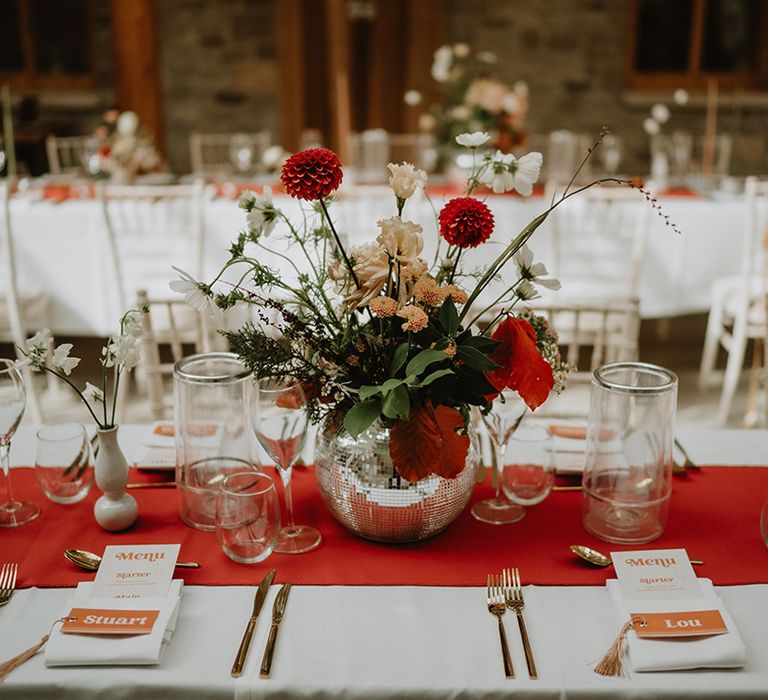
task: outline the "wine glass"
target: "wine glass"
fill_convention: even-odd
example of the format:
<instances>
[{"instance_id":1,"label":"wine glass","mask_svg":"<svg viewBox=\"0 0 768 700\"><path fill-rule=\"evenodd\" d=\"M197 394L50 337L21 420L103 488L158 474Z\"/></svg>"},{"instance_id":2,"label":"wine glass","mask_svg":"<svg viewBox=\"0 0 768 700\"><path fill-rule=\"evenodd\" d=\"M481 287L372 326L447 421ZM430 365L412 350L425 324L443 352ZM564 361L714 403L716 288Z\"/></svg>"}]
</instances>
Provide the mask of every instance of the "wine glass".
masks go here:
<instances>
[{"instance_id":1,"label":"wine glass","mask_svg":"<svg viewBox=\"0 0 768 700\"><path fill-rule=\"evenodd\" d=\"M545 425L537 425L524 420L510 439L510 458L502 467L502 491L508 500L522 506L530 506L542 502L550 493L554 484L554 466L550 434Z\"/></svg>"},{"instance_id":2,"label":"wine glass","mask_svg":"<svg viewBox=\"0 0 768 700\"><path fill-rule=\"evenodd\" d=\"M92 487L94 479L94 470L91 458L90 443L85 429L80 423L62 423L43 427L37 433L35 464L35 471L38 482L45 495L52 501L62 504L76 503L86 497Z\"/></svg>"},{"instance_id":3,"label":"wine glass","mask_svg":"<svg viewBox=\"0 0 768 700\"><path fill-rule=\"evenodd\" d=\"M304 405L305 401L303 392L299 384L290 378L283 381L273 379L257 380L254 386L252 419L254 431L259 442L270 458L275 462L283 482L287 525L281 529L274 551L278 553L302 553L316 548L321 542L321 533L313 527L295 524L291 484L292 468L300 455L306 438L308 420Z\"/></svg>"},{"instance_id":4,"label":"wine glass","mask_svg":"<svg viewBox=\"0 0 768 700\"><path fill-rule=\"evenodd\" d=\"M527 409L517 392L507 389L502 392L493 403L491 410L482 418L490 436L493 450L494 460L493 467L496 487L494 497L475 503L471 510L472 515L479 521L494 524L507 524L517 522L525 516L525 509L501 497L502 470L509 441L519 425Z\"/></svg>"},{"instance_id":5,"label":"wine glass","mask_svg":"<svg viewBox=\"0 0 768 700\"><path fill-rule=\"evenodd\" d=\"M14 498L12 489L9 458L11 439L21 421L25 409L26 393L21 373L12 360L0 359L0 462L5 477L7 500L0 504L0 527L16 527L32 521L40 515L41 510L38 505L19 501Z\"/></svg>"},{"instance_id":6,"label":"wine glass","mask_svg":"<svg viewBox=\"0 0 768 700\"><path fill-rule=\"evenodd\" d=\"M254 146L253 139L249 136L245 134L236 134L231 137L229 152L231 162L239 173L244 174L248 173L252 168L254 156Z\"/></svg>"}]
</instances>

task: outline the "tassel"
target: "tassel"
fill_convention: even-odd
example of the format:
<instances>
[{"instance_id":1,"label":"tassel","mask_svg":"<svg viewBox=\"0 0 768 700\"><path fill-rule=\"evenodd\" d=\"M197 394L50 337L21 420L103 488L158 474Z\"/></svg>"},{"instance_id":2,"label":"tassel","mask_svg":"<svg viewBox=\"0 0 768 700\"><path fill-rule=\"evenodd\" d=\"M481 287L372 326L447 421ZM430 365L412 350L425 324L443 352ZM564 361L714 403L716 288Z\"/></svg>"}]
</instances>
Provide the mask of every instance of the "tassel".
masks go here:
<instances>
[{"instance_id":1,"label":"tassel","mask_svg":"<svg viewBox=\"0 0 768 700\"><path fill-rule=\"evenodd\" d=\"M72 618L64 617L54 621L51 627L51 631L45 635L35 644L11 659L1 664L0 665L0 683L14 670L37 654L44 646L48 640L55 624L68 621Z\"/></svg>"},{"instance_id":2,"label":"tassel","mask_svg":"<svg viewBox=\"0 0 768 700\"><path fill-rule=\"evenodd\" d=\"M626 634L633 626L633 621L629 619L622 627L614 641L594 669L595 672L603 676L628 677L622 662L625 646Z\"/></svg>"}]
</instances>

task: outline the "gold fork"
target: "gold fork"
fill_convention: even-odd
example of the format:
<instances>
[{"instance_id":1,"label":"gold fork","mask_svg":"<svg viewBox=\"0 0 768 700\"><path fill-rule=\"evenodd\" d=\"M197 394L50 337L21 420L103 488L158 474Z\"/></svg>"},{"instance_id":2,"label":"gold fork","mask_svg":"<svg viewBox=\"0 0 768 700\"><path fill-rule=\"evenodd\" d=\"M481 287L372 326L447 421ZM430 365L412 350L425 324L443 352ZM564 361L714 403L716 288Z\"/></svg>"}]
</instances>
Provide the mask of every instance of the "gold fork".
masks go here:
<instances>
[{"instance_id":1,"label":"gold fork","mask_svg":"<svg viewBox=\"0 0 768 700\"><path fill-rule=\"evenodd\" d=\"M515 611L525 652L530 679L537 679L537 672L522 612L524 605L523 593L518 568L512 568L503 570L503 587L507 607Z\"/></svg>"},{"instance_id":2,"label":"gold fork","mask_svg":"<svg viewBox=\"0 0 768 700\"><path fill-rule=\"evenodd\" d=\"M9 564L5 563L0 570L0 608L9 602L14 591L15 587L18 569L18 564L13 563Z\"/></svg>"},{"instance_id":3,"label":"gold fork","mask_svg":"<svg viewBox=\"0 0 768 700\"><path fill-rule=\"evenodd\" d=\"M494 577L489 574L487 581L487 604L489 612L497 618L502 651L505 674L507 678L514 678L514 672L510 656L505 630L502 621L506 608L501 580L501 577Z\"/></svg>"}]
</instances>

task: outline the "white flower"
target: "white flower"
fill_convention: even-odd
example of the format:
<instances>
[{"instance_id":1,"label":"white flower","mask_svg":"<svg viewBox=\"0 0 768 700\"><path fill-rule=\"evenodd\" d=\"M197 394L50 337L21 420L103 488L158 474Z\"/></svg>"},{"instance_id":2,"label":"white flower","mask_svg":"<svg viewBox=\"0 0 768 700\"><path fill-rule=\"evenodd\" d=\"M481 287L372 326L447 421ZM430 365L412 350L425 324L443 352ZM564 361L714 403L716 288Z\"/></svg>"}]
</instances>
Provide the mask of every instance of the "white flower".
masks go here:
<instances>
[{"instance_id":1,"label":"white flower","mask_svg":"<svg viewBox=\"0 0 768 700\"><path fill-rule=\"evenodd\" d=\"M509 93L509 89L507 85L496 79L481 77L473 80L467 89L464 98L465 103L471 106L478 107L492 114L499 114L503 108L503 100Z\"/></svg>"},{"instance_id":2,"label":"white flower","mask_svg":"<svg viewBox=\"0 0 768 700\"><path fill-rule=\"evenodd\" d=\"M136 337L124 335L119 338L114 348L114 355L116 363L122 366L125 370L130 370L138 364L139 356Z\"/></svg>"},{"instance_id":3,"label":"white flower","mask_svg":"<svg viewBox=\"0 0 768 700\"><path fill-rule=\"evenodd\" d=\"M645 131L648 135L657 135L660 131L660 126L658 122L651 117L647 117L643 122L643 127Z\"/></svg>"},{"instance_id":4,"label":"white flower","mask_svg":"<svg viewBox=\"0 0 768 700\"><path fill-rule=\"evenodd\" d=\"M143 334L142 318L143 312L132 311L125 314L122 320L122 332L123 334L132 336L137 338L142 336Z\"/></svg>"},{"instance_id":5,"label":"white flower","mask_svg":"<svg viewBox=\"0 0 768 700\"><path fill-rule=\"evenodd\" d=\"M528 84L524 81L516 81L513 85L513 93L520 99L527 99L529 93L529 89Z\"/></svg>"},{"instance_id":6,"label":"white flower","mask_svg":"<svg viewBox=\"0 0 768 700\"><path fill-rule=\"evenodd\" d=\"M463 58L467 57L470 53L470 46L466 43L461 42L453 45L453 50L454 54L458 57Z\"/></svg>"},{"instance_id":7,"label":"white flower","mask_svg":"<svg viewBox=\"0 0 768 700\"><path fill-rule=\"evenodd\" d=\"M265 185L263 189L263 194L261 198L254 195L254 199L246 216L249 227L252 232L259 233L267 237L274 228L281 211L274 207L272 199L272 191L270 186Z\"/></svg>"},{"instance_id":8,"label":"white flower","mask_svg":"<svg viewBox=\"0 0 768 700\"><path fill-rule=\"evenodd\" d=\"M504 96L502 100L502 110L510 114L516 114L520 109L520 100L517 95L512 92Z\"/></svg>"},{"instance_id":9,"label":"white flower","mask_svg":"<svg viewBox=\"0 0 768 700\"><path fill-rule=\"evenodd\" d=\"M684 105L688 103L689 99L689 94L687 90L679 88L674 91L673 96L673 101L678 105Z\"/></svg>"},{"instance_id":10,"label":"white flower","mask_svg":"<svg viewBox=\"0 0 768 700\"><path fill-rule=\"evenodd\" d=\"M67 377L71 372L80 362L80 358L73 357L69 357L69 353L74 346L70 343L66 343L58 346L54 351L51 363L54 367L60 369Z\"/></svg>"},{"instance_id":11,"label":"white flower","mask_svg":"<svg viewBox=\"0 0 768 700\"><path fill-rule=\"evenodd\" d=\"M515 188L521 195L528 196L533 192L533 183L537 181L539 176L543 161L543 155L539 152L531 152L518 159L510 168L514 174Z\"/></svg>"},{"instance_id":12,"label":"white flower","mask_svg":"<svg viewBox=\"0 0 768 700\"><path fill-rule=\"evenodd\" d=\"M515 290L515 294L521 301L527 301L535 299L540 296L531 282L527 280L522 280L517 286Z\"/></svg>"},{"instance_id":13,"label":"white flower","mask_svg":"<svg viewBox=\"0 0 768 700\"><path fill-rule=\"evenodd\" d=\"M415 264L423 248L422 226L408 221L402 221L400 217L395 216L387 219L379 220L376 224L381 228L381 232L377 237L377 241L384 249L391 259L402 266Z\"/></svg>"},{"instance_id":14,"label":"white flower","mask_svg":"<svg viewBox=\"0 0 768 700\"><path fill-rule=\"evenodd\" d=\"M250 190L245 190L240 197L238 203L238 207L244 210L248 211L252 208L257 196L256 193Z\"/></svg>"},{"instance_id":15,"label":"white flower","mask_svg":"<svg viewBox=\"0 0 768 700\"><path fill-rule=\"evenodd\" d=\"M25 341L28 352L36 352L45 354L52 344L52 337L49 329L45 328L37 332L33 337L28 339Z\"/></svg>"},{"instance_id":16,"label":"white flower","mask_svg":"<svg viewBox=\"0 0 768 700\"><path fill-rule=\"evenodd\" d=\"M472 115L472 111L470 107L462 104L463 105L458 105L452 108L447 112L449 116L456 121L465 121L469 119Z\"/></svg>"},{"instance_id":17,"label":"white flower","mask_svg":"<svg viewBox=\"0 0 768 700\"><path fill-rule=\"evenodd\" d=\"M559 290L561 286L559 280L553 278L545 279L541 278L549 273L543 263L533 263L533 252L527 245L523 245L513 258L518 268L519 274L523 279L552 290Z\"/></svg>"},{"instance_id":18,"label":"white flower","mask_svg":"<svg viewBox=\"0 0 768 700\"><path fill-rule=\"evenodd\" d=\"M450 46L444 45L435 50L433 64L431 70L431 74L434 80L438 82L445 82L449 79L451 66L453 58L453 53Z\"/></svg>"},{"instance_id":19,"label":"white flower","mask_svg":"<svg viewBox=\"0 0 768 700\"><path fill-rule=\"evenodd\" d=\"M389 185L399 199L405 200L413 195L417 187L425 188L427 177L426 172L420 169L416 169L414 164L404 162L400 165L389 163L387 166L391 174L389 181Z\"/></svg>"},{"instance_id":20,"label":"white flower","mask_svg":"<svg viewBox=\"0 0 768 700\"><path fill-rule=\"evenodd\" d=\"M285 151L280 145L274 144L264 149L261 160L267 170L273 170L278 167L285 156Z\"/></svg>"},{"instance_id":21,"label":"white flower","mask_svg":"<svg viewBox=\"0 0 768 700\"><path fill-rule=\"evenodd\" d=\"M490 140L490 134L486 132L476 131L471 133L467 132L458 135L455 140L459 145L470 148L477 148L482 146Z\"/></svg>"},{"instance_id":22,"label":"white flower","mask_svg":"<svg viewBox=\"0 0 768 700\"><path fill-rule=\"evenodd\" d=\"M434 116L428 113L424 113L419 116L418 123L418 128L422 131L428 132L433 130L437 125L437 121Z\"/></svg>"},{"instance_id":23,"label":"white flower","mask_svg":"<svg viewBox=\"0 0 768 700\"><path fill-rule=\"evenodd\" d=\"M521 195L528 196L533 192L533 184L538 179L543 160L542 154L538 152L532 152L518 159L510 154L504 154L497 150L494 157L489 160L489 164L482 173L481 178L482 182L493 189L494 193L500 193L516 189Z\"/></svg>"},{"instance_id":24,"label":"white flower","mask_svg":"<svg viewBox=\"0 0 768 700\"><path fill-rule=\"evenodd\" d=\"M416 106L421 103L422 99L422 94L417 90L412 89L408 90L404 93L404 101L406 105L412 106Z\"/></svg>"},{"instance_id":25,"label":"white flower","mask_svg":"<svg viewBox=\"0 0 768 700\"><path fill-rule=\"evenodd\" d=\"M205 285L196 281L191 275L177 267L172 266L174 270L178 273L181 279L173 280L169 283L170 288L175 292L183 294L186 302L195 309L201 312L206 312L211 318L215 319L220 316L220 310L216 305L211 290Z\"/></svg>"},{"instance_id":26,"label":"white flower","mask_svg":"<svg viewBox=\"0 0 768 700\"><path fill-rule=\"evenodd\" d=\"M660 124L666 123L669 119L670 115L670 111L666 105L659 103L654 105L651 109L651 114L654 120Z\"/></svg>"},{"instance_id":27,"label":"white flower","mask_svg":"<svg viewBox=\"0 0 768 700\"><path fill-rule=\"evenodd\" d=\"M91 403L103 403L104 397L102 390L94 385L86 381L86 386L82 393L85 399Z\"/></svg>"}]
</instances>

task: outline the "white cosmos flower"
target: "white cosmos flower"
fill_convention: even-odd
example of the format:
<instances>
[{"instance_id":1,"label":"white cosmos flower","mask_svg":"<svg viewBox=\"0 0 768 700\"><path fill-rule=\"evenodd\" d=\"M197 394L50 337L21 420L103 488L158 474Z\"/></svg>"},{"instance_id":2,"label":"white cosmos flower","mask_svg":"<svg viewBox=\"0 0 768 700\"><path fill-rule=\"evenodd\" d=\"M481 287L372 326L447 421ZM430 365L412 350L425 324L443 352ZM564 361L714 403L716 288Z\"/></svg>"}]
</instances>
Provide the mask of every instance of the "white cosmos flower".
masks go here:
<instances>
[{"instance_id":1,"label":"white cosmos flower","mask_svg":"<svg viewBox=\"0 0 768 700\"><path fill-rule=\"evenodd\" d=\"M516 160L510 167L510 169L514 176L514 187L522 196L529 196L533 190L533 185L538 179L541 169L543 161L543 155L539 152L531 152Z\"/></svg>"},{"instance_id":2,"label":"white cosmos flower","mask_svg":"<svg viewBox=\"0 0 768 700\"><path fill-rule=\"evenodd\" d=\"M270 186L265 185L263 189L263 193L262 197L255 196L248 209L246 217L249 227L252 232L260 233L267 237L275 227L280 211L274 207L272 197L272 191Z\"/></svg>"},{"instance_id":3,"label":"white cosmos flower","mask_svg":"<svg viewBox=\"0 0 768 700\"><path fill-rule=\"evenodd\" d=\"M82 393L85 399L91 403L100 403L104 401L104 396L102 390L98 387L90 383L91 382L86 382L86 386Z\"/></svg>"},{"instance_id":4,"label":"white cosmos flower","mask_svg":"<svg viewBox=\"0 0 768 700\"><path fill-rule=\"evenodd\" d=\"M457 135L455 139L459 145L470 148L476 148L481 146L488 142L490 138L490 134L486 132L478 131L470 133L468 132Z\"/></svg>"},{"instance_id":5,"label":"white cosmos flower","mask_svg":"<svg viewBox=\"0 0 768 700\"><path fill-rule=\"evenodd\" d=\"M536 289L530 281L526 280L522 280L517 286L515 290L515 294L521 301L527 301L539 298L539 295Z\"/></svg>"},{"instance_id":6,"label":"white cosmos flower","mask_svg":"<svg viewBox=\"0 0 768 700\"><path fill-rule=\"evenodd\" d=\"M179 274L180 279L172 280L169 284L170 288L175 292L183 294L186 302L198 311L207 313L210 317L215 319L220 316L220 310L216 305L211 292L206 285L198 282L188 273L174 266L171 267Z\"/></svg>"},{"instance_id":7,"label":"white cosmos flower","mask_svg":"<svg viewBox=\"0 0 768 700\"><path fill-rule=\"evenodd\" d=\"M511 171L511 167L515 161L515 157L511 154L505 154L497 150L495 156L490 160L489 164L482 173L480 180L497 194L509 191L515 188L515 179Z\"/></svg>"},{"instance_id":8,"label":"white cosmos flower","mask_svg":"<svg viewBox=\"0 0 768 700\"><path fill-rule=\"evenodd\" d=\"M513 258L518 269L519 275L523 279L552 290L559 290L561 286L559 280L552 278L546 279L542 279L542 277L549 274L544 263L534 263L533 251L527 245L523 245Z\"/></svg>"},{"instance_id":9,"label":"white cosmos flower","mask_svg":"<svg viewBox=\"0 0 768 700\"><path fill-rule=\"evenodd\" d=\"M427 177L426 172L417 168L411 163L404 162L399 165L390 162L387 166L391 174L389 181L389 185L397 197L402 200L407 199L413 195L417 187L425 188Z\"/></svg>"},{"instance_id":10,"label":"white cosmos flower","mask_svg":"<svg viewBox=\"0 0 768 700\"><path fill-rule=\"evenodd\" d=\"M69 357L69 353L74 346L70 343L66 343L58 346L54 351L51 362L54 367L60 369L67 377L71 372L80 362L80 358L73 357Z\"/></svg>"},{"instance_id":11,"label":"white cosmos flower","mask_svg":"<svg viewBox=\"0 0 768 700\"><path fill-rule=\"evenodd\" d=\"M238 207L249 212L252 207L257 197L256 193L250 190L245 190L241 195L238 202Z\"/></svg>"}]
</instances>

